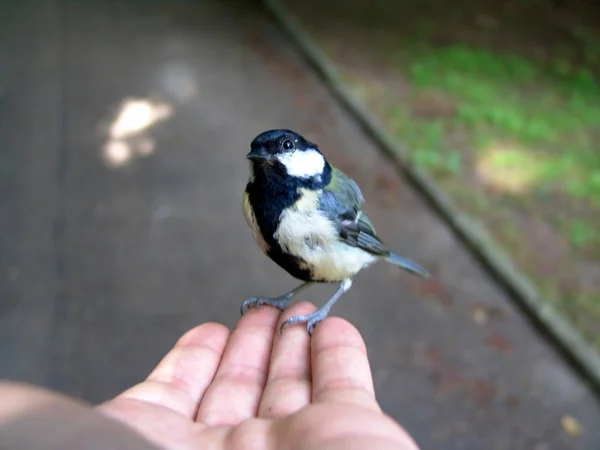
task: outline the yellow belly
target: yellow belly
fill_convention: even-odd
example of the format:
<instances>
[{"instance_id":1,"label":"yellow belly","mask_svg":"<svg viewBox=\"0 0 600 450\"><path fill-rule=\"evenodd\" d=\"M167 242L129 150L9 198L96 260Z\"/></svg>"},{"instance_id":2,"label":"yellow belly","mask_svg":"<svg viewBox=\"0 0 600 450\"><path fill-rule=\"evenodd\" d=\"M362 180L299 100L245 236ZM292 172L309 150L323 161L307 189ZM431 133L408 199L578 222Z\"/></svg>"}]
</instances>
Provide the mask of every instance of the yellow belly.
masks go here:
<instances>
[{"instance_id":1,"label":"yellow belly","mask_svg":"<svg viewBox=\"0 0 600 450\"><path fill-rule=\"evenodd\" d=\"M257 224L255 215L252 208L250 204L248 192L244 191L243 200L242 206L245 219L252 233L254 239L257 244L261 249L264 252L268 251L269 246L264 239Z\"/></svg>"}]
</instances>

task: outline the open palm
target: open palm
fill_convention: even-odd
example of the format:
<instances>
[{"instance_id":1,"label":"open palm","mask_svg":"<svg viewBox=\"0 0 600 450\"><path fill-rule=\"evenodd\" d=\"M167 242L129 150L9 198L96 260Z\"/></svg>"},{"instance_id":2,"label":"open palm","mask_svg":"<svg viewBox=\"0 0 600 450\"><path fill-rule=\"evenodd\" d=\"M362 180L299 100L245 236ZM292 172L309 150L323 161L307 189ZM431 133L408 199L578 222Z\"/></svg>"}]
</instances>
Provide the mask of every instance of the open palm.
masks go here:
<instances>
[{"instance_id":1,"label":"open palm","mask_svg":"<svg viewBox=\"0 0 600 450\"><path fill-rule=\"evenodd\" d=\"M307 449L417 449L416 445L398 424L383 414L375 398L372 379L364 342L354 327L342 319L330 318L319 324L311 340L304 327L287 327L282 335L276 330L285 317L312 312L315 308L307 302L295 305L281 315L275 308L264 307L249 312L241 318L232 332L220 324L203 324L184 335L146 380L98 407L100 411L132 427L156 445L169 450L208 449L262 450Z\"/></svg>"}]
</instances>

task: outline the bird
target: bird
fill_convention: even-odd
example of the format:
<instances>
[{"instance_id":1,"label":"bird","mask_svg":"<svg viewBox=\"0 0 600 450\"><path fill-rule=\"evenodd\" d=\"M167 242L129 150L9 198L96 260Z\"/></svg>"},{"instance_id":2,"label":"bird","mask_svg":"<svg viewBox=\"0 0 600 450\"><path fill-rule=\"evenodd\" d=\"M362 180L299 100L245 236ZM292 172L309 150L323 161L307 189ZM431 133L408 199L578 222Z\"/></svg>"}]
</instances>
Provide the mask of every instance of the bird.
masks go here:
<instances>
[{"instance_id":1,"label":"bird","mask_svg":"<svg viewBox=\"0 0 600 450\"><path fill-rule=\"evenodd\" d=\"M430 278L430 272L416 263L393 252L382 242L364 210L365 200L357 183L339 169L329 163L317 145L298 133L288 129L272 129L260 133L251 141L250 150L246 157L249 161L249 175L243 195L242 208L245 220L258 247L277 265L303 284L277 297L258 296L245 299L241 305L242 317L249 309L269 305L284 311L291 299L314 283L336 283L338 288L322 307L310 314L293 316L282 322L280 332L287 326L299 323L304 325L311 336L317 324L324 320L337 300L351 288L355 275L375 262L383 260L421 278Z\"/></svg>"}]
</instances>

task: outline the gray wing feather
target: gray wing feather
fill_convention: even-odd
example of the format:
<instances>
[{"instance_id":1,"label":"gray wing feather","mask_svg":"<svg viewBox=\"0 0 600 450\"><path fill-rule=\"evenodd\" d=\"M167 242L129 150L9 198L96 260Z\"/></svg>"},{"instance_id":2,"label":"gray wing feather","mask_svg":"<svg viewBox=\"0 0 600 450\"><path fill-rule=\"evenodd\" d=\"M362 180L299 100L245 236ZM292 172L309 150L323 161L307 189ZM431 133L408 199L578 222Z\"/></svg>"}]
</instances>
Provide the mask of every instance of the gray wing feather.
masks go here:
<instances>
[{"instance_id":1,"label":"gray wing feather","mask_svg":"<svg viewBox=\"0 0 600 450\"><path fill-rule=\"evenodd\" d=\"M319 209L325 213L336 225L338 229L340 240L349 245L360 248L374 255L383 256L389 255L389 251L377 236L375 229L369 219L362 211L364 199L358 186L354 181L338 170L334 168L334 178L329 186L324 189L320 201Z\"/></svg>"}]
</instances>

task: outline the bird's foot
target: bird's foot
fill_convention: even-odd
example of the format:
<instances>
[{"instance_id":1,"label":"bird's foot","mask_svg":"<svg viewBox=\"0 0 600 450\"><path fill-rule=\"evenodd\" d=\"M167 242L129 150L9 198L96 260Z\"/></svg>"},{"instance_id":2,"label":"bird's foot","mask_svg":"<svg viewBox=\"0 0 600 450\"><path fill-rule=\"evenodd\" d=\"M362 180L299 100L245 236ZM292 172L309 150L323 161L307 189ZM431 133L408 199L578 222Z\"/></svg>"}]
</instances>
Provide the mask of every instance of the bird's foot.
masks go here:
<instances>
[{"instance_id":1,"label":"bird's foot","mask_svg":"<svg viewBox=\"0 0 600 450\"><path fill-rule=\"evenodd\" d=\"M243 315L250 309L254 307L259 309L261 305L267 305L275 307L283 311L286 307L290 296L284 296L272 298L270 297L251 297L247 299L242 303L241 308L241 315Z\"/></svg>"},{"instance_id":2,"label":"bird's foot","mask_svg":"<svg viewBox=\"0 0 600 450\"><path fill-rule=\"evenodd\" d=\"M317 324L327 318L328 314L328 309L321 308L310 314L306 315L292 316L283 322L280 327L280 333L283 333L283 330L286 326L297 323L305 323L308 332L312 337L312 333Z\"/></svg>"}]
</instances>

